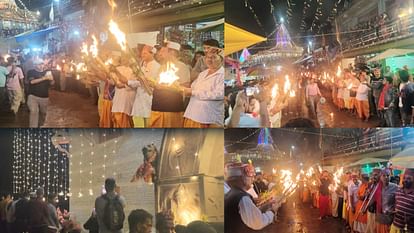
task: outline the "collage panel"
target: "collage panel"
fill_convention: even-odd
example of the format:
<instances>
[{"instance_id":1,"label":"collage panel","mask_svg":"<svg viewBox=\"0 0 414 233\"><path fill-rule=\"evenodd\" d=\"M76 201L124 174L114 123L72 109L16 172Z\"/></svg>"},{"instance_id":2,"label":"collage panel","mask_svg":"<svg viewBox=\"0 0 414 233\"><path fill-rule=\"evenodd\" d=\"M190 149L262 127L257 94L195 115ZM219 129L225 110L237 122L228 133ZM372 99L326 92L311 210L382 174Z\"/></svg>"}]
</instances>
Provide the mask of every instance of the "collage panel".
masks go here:
<instances>
[{"instance_id":1,"label":"collage panel","mask_svg":"<svg viewBox=\"0 0 414 233\"><path fill-rule=\"evenodd\" d=\"M37 128L41 127L54 128L223 128L224 74L223 60L224 36L224 0L218 0L83 0L1 0L0 8L0 128Z\"/></svg>"},{"instance_id":2,"label":"collage panel","mask_svg":"<svg viewBox=\"0 0 414 233\"><path fill-rule=\"evenodd\" d=\"M2 154L0 158L0 188L2 196L0 203L1 216L0 233L26 232L127 232L134 233L209 232L224 233L223 194L223 149L224 135L222 129L28 129L1 129L0 133Z\"/></svg>"},{"instance_id":3,"label":"collage panel","mask_svg":"<svg viewBox=\"0 0 414 233\"><path fill-rule=\"evenodd\" d=\"M412 39L414 31L413 1L385 0L360 1L354 0L314 1L310 0L262 1L234 0L225 2L225 73L225 128L284 127L344 128L405 127L413 125L414 94L413 73L414 75L413 47L414 43Z\"/></svg>"},{"instance_id":4,"label":"collage panel","mask_svg":"<svg viewBox=\"0 0 414 233\"><path fill-rule=\"evenodd\" d=\"M358 232L362 233L379 232L412 232L414 228L412 219L414 208L413 196L414 192L414 128L366 128L362 129L348 128L331 129L289 128L272 129L268 128L225 129L225 193L224 202L225 232L239 233L252 232L282 232L337 233Z\"/></svg>"}]
</instances>

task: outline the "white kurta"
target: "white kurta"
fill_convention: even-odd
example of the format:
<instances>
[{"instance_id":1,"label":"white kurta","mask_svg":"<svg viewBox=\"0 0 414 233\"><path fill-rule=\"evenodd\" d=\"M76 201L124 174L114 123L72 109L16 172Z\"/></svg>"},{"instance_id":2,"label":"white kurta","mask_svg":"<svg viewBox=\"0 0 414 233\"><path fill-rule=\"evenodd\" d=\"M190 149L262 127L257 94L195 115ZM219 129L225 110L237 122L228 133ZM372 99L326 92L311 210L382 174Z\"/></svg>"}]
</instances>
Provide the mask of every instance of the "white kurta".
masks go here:
<instances>
[{"instance_id":1,"label":"white kurta","mask_svg":"<svg viewBox=\"0 0 414 233\"><path fill-rule=\"evenodd\" d=\"M152 100L153 96L147 93L143 87L141 87L140 82L136 80L130 80L129 82L128 80L128 85L133 88L136 88L136 93L134 102L132 110L132 116L139 117L149 118L151 114L151 110ZM156 79L158 75L160 67L160 64L158 63L154 60L151 61L147 63L144 62L142 67L145 77L148 78Z\"/></svg>"},{"instance_id":2,"label":"white kurta","mask_svg":"<svg viewBox=\"0 0 414 233\"><path fill-rule=\"evenodd\" d=\"M260 209L256 207L256 206L253 202L249 197L245 196L240 200L239 205L239 213L243 222L250 228L254 230L260 230L262 229L273 222L274 216L273 212L269 211L262 213Z\"/></svg>"},{"instance_id":3,"label":"white kurta","mask_svg":"<svg viewBox=\"0 0 414 233\"><path fill-rule=\"evenodd\" d=\"M134 103L135 97L135 89L129 87L121 88L117 88L116 86L115 90L115 94L113 100L112 112L117 113L124 113L130 116L131 116L132 108ZM117 67L117 70L129 80L133 79L133 72L131 68L123 66L119 66L121 67Z\"/></svg>"},{"instance_id":4,"label":"white kurta","mask_svg":"<svg viewBox=\"0 0 414 233\"><path fill-rule=\"evenodd\" d=\"M197 79L192 83L191 87L192 91L192 95L188 106L185 112L184 117L200 123L207 124L212 124L223 125L224 113L223 111L224 107L224 68L222 67L212 74L208 75L209 70L206 70L200 73Z\"/></svg>"}]
</instances>

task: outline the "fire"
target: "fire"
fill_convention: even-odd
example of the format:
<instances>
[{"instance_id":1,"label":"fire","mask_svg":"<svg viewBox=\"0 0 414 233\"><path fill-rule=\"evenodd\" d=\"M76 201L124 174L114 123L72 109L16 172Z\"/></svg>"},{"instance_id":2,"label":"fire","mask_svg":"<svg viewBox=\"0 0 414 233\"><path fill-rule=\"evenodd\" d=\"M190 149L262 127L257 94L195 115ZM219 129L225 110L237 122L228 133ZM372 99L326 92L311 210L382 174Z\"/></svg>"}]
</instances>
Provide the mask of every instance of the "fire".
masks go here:
<instances>
[{"instance_id":1,"label":"fire","mask_svg":"<svg viewBox=\"0 0 414 233\"><path fill-rule=\"evenodd\" d=\"M337 189L339 186L341 182L340 179L343 174L343 167L341 167L341 168L335 171L333 179L334 183L332 186L333 190L337 190Z\"/></svg>"},{"instance_id":2,"label":"fire","mask_svg":"<svg viewBox=\"0 0 414 233\"><path fill-rule=\"evenodd\" d=\"M105 65L108 66L112 64L113 64L113 60L114 59L110 58L106 61L105 60Z\"/></svg>"},{"instance_id":3,"label":"fire","mask_svg":"<svg viewBox=\"0 0 414 233\"><path fill-rule=\"evenodd\" d=\"M339 65L338 64L337 74L336 72L337 77L340 77L341 75L341 69Z\"/></svg>"},{"instance_id":4,"label":"fire","mask_svg":"<svg viewBox=\"0 0 414 233\"><path fill-rule=\"evenodd\" d=\"M273 98L277 97L278 93L278 91L279 87L277 83L273 86L271 94L272 99Z\"/></svg>"},{"instance_id":5,"label":"fire","mask_svg":"<svg viewBox=\"0 0 414 233\"><path fill-rule=\"evenodd\" d=\"M289 96L290 97L295 97L296 95L294 90L291 90Z\"/></svg>"},{"instance_id":6,"label":"fire","mask_svg":"<svg viewBox=\"0 0 414 233\"><path fill-rule=\"evenodd\" d=\"M60 71L61 69L62 68L58 65L55 67L57 68L55 69Z\"/></svg>"},{"instance_id":7,"label":"fire","mask_svg":"<svg viewBox=\"0 0 414 233\"><path fill-rule=\"evenodd\" d=\"M111 19L109 23L109 30L115 37L118 43L121 47L122 50L125 51L127 47L126 46L126 37L125 33L120 30L118 25Z\"/></svg>"},{"instance_id":8,"label":"fire","mask_svg":"<svg viewBox=\"0 0 414 233\"><path fill-rule=\"evenodd\" d=\"M111 6L113 12L115 10L113 9L117 7L117 3L116 5L115 0L107 0L109 5Z\"/></svg>"},{"instance_id":9,"label":"fire","mask_svg":"<svg viewBox=\"0 0 414 233\"><path fill-rule=\"evenodd\" d=\"M165 84L170 85L180 78L176 75L176 73L178 70L173 63L168 62L167 65L167 70L161 73L160 74L160 78L159 83L161 84Z\"/></svg>"},{"instance_id":10,"label":"fire","mask_svg":"<svg viewBox=\"0 0 414 233\"><path fill-rule=\"evenodd\" d=\"M10 56L11 55L7 54L5 55L4 56L4 62L7 62L7 60Z\"/></svg>"},{"instance_id":11,"label":"fire","mask_svg":"<svg viewBox=\"0 0 414 233\"><path fill-rule=\"evenodd\" d=\"M81 51L81 53L83 53L88 56L89 55L88 46L84 41L82 44Z\"/></svg>"},{"instance_id":12,"label":"fire","mask_svg":"<svg viewBox=\"0 0 414 233\"><path fill-rule=\"evenodd\" d=\"M289 81L289 77L287 74L285 77L284 92L285 94L288 93L289 89L290 91L291 86L290 79Z\"/></svg>"},{"instance_id":13,"label":"fire","mask_svg":"<svg viewBox=\"0 0 414 233\"><path fill-rule=\"evenodd\" d=\"M347 88L347 89L351 90L353 86L352 83L350 83Z\"/></svg>"},{"instance_id":14,"label":"fire","mask_svg":"<svg viewBox=\"0 0 414 233\"><path fill-rule=\"evenodd\" d=\"M89 50L90 54L91 53L94 58L98 56L98 41L96 37L94 36L96 35L92 35L93 43L90 47Z\"/></svg>"},{"instance_id":15,"label":"fire","mask_svg":"<svg viewBox=\"0 0 414 233\"><path fill-rule=\"evenodd\" d=\"M314 175L314 171L313 167L310 167L307 171L305 175L307 175L305 176L309 178L312 177L313 173Z\"/></svg>"},{"instance_id":16,"label":"fire","mask_svg":"<svg viewBox=\"0 0 414 233\"><path fill-rule=\"evenodd\" d=\"M275 174L276 174L276 169L274 168L272 168L272 173Z\"/></svg>"}]
</instances>

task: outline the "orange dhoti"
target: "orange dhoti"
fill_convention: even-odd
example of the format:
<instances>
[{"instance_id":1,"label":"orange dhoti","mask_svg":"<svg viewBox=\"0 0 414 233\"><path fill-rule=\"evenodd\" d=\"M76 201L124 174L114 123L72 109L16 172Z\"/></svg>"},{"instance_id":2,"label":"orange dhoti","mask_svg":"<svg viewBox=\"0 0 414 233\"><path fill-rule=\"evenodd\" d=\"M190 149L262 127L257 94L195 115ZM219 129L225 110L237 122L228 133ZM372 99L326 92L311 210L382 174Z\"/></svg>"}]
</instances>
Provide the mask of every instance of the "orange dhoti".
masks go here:
<instances>
[{"instance_id":1,"label":"orange dhoti","mask_svg":"<svg viewBox=\"0 0 414 233\"><path fill-rule=\"evenodd\" d=\"M358 192L358 196L360 199L357 203L356 208L355 217L355 221L353 227L354 231L360 232L361 233L365 233L367 228L367 213L363 214L361 210L363 202L364 201L360 200L364 198L365 191L366 193L367 186L366 184L362 184L359 189Z\"/></svg>"},{"instance_id":2,"label":"orange dhoti","mask_svg":"<svg viewBox=\"0 0 414 233\"><path fill-rule=\"evenodd\" d=\"M214 124L205 124L197 122L187 118L184 118L184 128L223 128L222 126Z\"/></svg>"},{"instance_id":3,"label":"orange dhoti","mask_svg":"<svg viewBox=\"0 0 414 233\"><path fill-rule=\"evenodd\" d=\"M357 110L359 118L364 119L368 119L369 117L369 105L368 100L362 100L364 101L358 100L357 101Z\"/></svg>"},{"instance_id":4,"label":"orange dhoti","mask_svg":"<svg viewBox=\"0 0 414 233\"><path fill-rule=\"evenodd\" d=\"M150 127L153 128L182 128L184 119L183 116L184 112L164 112L153 111L151 112Z\"/></svg>"},{"instance_id":5,"label":"orange dhoti","mask_svg":"<svg viewBox=\"0 0 414 233\"><path fill-rule=\"evenodd\" d=\"M111 113L112 105L112 100L102 99L101 107L101 111L99 123L99 127L102 128L111 128L113 127L112 116L112 111Z\"/></svg>"},{"instance_id":6,"label":"orange dhoti","mask_svg":"<svg viewBox=\"0 0 414 233\"><path fill-rule=\"evenodd\" d=\"M338 106L341 110L342 109L345 107L345 103L343 98L339 98L337 99L338 105Z\"/></svg>"},{"instance_id":7,"label":"orange dhoti","mask_svg":"<svg viewBox=\"0 0 414 233\"><path fill-rule=\"evenodd\" d=\"M352 230L353 228L355 219L356 215L357 214L352 212L352 208L349 208L348 213L348 220L349 224L351 227Z\"/></svg>"},{"instance_id":8,"label":"orange dhoti","mask_svg":"<svg viewBox=\"0 0 414 233\"><path fill-rule=\"evenodd\" d=\"M384 224L376 223L376 233L389 233L390 231L391 226L389 225Z\"/></svg>"},{"instance_id":9,"label":"orange dhoti","mask_svg":"<svg viewBox=\"0 0 414 233\"><path fill-rule=\"evenodd\" d=\"M112 113L113 125L114 128L132 128L133 126L133 124L132 117L127 114L119 112L115 112L117 113Z\"/></svg>"}]
</instances>

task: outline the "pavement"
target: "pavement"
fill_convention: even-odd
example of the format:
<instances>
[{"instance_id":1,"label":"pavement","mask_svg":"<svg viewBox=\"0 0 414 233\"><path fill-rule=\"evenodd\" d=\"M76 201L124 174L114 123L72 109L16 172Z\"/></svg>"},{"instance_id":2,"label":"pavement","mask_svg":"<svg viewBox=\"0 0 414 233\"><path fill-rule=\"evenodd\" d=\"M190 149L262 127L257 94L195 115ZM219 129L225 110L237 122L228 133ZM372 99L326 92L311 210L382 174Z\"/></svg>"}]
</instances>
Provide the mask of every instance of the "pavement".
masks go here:
<instances>
[{"instance_id":1,"label":"pavement","mask_svg":"<svg viewBox=\"0 0 414 233\"><path fill-rule=\"evenodd\" d=\"M278 213L278 220L274 223L270 225L259 232L266 233L282 232L285 233L348 233L341 219L330 217L328 217L322 220L319 220L319 210L315 208L311 208L310 203L301 203L295 200L294 195L284 204L282 206Z\"/></svg>"},{"instance_id":2,"label":"pavement","mask_svg":"<svg viewBox=\"0 0 414 233\"><path fill-rule=\"evenodd\" d=\"M62 92L54 90L50 90L49 103L45 123L43 127L48 128L97 128L99 125L99 119L97 105L93 102L92 98L87 95L71 92ZM29 111L26 105L22 105L16 115L10 112L0 112L0 128L25 128L29 127Z\"/></svg>"}]
</instances>

